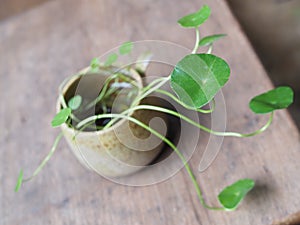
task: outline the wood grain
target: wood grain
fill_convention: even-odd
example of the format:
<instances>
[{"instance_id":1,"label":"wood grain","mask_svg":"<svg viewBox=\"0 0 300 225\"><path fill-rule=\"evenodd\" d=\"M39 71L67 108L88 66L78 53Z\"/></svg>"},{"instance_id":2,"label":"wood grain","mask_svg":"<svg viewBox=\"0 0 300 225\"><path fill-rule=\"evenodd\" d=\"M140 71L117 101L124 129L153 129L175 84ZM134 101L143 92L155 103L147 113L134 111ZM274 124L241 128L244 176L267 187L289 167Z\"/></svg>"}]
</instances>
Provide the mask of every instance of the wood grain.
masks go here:
<instances>
[{"instance_id":1,"label":"wood grain","mask_svg":"<svg viewBox=\"0 0 300 225\"><path fill-rule=\"evenodd\" d=\"M256 180L257 185L236 212L212 212L201 207L187 174L183 170L165 182L145 187L130 187L116 184L82 168L67 147L65 142L61 143L58 150L44 170L34 181L25 184L18 194L13 192L19 169L24 167L26 176L32 172L49 149L58 131L50 128L50 122L55 112L55 105L58 85L64 78L86 66L93 57L101 54L127 40L149 40L154 39L171 41L192 48L194 36L193 31L181 29L176 23L179 17L197 9L204 3L208 3L214 12L201 34L227 33L228 37L216 45L215 52L228 61L232 69L232 77L224 91L226 102L228 122L227 130L251 131L262 125L267 118L254 116L247 108L247 102L252 96L268 89L272 86L264 70L227 6L223 0L211 1L171 1L135 0L131 1L77 0L62 0L48 2L23 14L8 19L0 23L0 86L2 101L0 115L1 121L0 150L0 178L1 182L0 201L0 225L70 224L74 225L97 224L147 225L152 224L188 224L217 225L221 224L236 225L270 224L275 220L300 210L300 185L299 181L300 159L299 133L286 111L277 112L271 129L259 136L247 139L225 138L220 154L205 173L196 174L209 202L217 204L216 195L225 186L241 178L248 177ZM195 171L209 136L204 134L191 162Z\"/></svg>"},{"instance_id":2,"label":"wood grain","mask_svg":"<svg viewBox=\"0 0 300 225\"><path fill-rule=\"evenodd\" d=\"M300 224L300 210L299 212L292 214L281 220L279 220L275 221L272 225L296 225Z\"/></svg>"},{"instance_id":3,"label":"wood grain","mask_svg":"<svg viewBox=\"0 0 300 225\"><path fill-rule=\"evenodd\" d=\"M23 12L39 5L48 0L25 0L27 1L19 0L1 0L0 15L0 21L8 18L12 16L17 15Z\"/></svg>"}]
</instances>

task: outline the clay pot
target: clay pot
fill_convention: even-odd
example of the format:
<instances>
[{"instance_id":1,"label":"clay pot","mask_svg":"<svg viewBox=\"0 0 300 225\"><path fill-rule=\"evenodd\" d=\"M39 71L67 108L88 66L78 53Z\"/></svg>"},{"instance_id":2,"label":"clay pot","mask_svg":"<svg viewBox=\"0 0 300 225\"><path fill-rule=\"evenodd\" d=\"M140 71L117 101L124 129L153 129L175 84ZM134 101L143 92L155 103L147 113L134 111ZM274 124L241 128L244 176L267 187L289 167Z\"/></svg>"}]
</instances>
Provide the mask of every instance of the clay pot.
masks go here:
<instances>
[{"instance_id":1,"label":"clay pot","mask_svg":"<svg viewBox=\"0 0 300 225\"><path fill-rule=\"evenodd\" d=\"M161 151L164 145L161 140L141 127L125 119L121 119L115 124L109 128L104 130L83 131L79 131L65 124L61 126L64 136L73 152L81 164L87 168L95 171L101 175L109 177L119 177L128 175L136 172L153 161ZM87 98L94 99L99 93L105 81L110 74L105 69L96 74L89 74L79 77L74 77L67 81L62 90L62 92L66 100L70 99L75 93ZM165 115L157 112L140 110L132 113L130 115L148 125L151 120L151 127L157 130L164 135L167 133L166 128L167 120ZM130 76L137 81L138 93L143 86L142 81L139 75L135 70L130 70ZM61 110L61 103L59 99L57 102L57 111ZM151 99L146 100L148 104L156 103ZM78 115L79 118L85 118L89 115Z\"/></svg>"}]
</instances>

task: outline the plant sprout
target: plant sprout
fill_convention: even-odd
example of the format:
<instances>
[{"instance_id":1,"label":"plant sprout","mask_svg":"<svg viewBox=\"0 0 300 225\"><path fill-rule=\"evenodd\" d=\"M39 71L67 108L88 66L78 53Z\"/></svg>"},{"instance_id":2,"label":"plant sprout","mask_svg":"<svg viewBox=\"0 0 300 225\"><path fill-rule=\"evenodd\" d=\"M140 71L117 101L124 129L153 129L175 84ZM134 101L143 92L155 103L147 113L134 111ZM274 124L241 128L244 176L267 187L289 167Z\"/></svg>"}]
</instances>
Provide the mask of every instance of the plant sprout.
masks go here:
<instances>
[{"instance_id":1,"label":"plant sprout","mask_svg":"<svg viewBox=\"0 0 300 225\"><path fill-rule=\"evenodd\" d=\"M140 101L153 93L159 93L169 97L187 109L202 113L211 113L214 109L214 97L227 82L230 76L230 68L226 61L212 53L214 42L225 36L225 34L217 34L204 37L200 39L199 27L209 18L211 11L209 7L205 5L196 12L183 17L177 21L183 28L191 28L195 30L196 38L194 47L192 51L178 62L169 76L158 78L154 80L137 92L137 85L134 79L128 76L129 70L120 70L116 72L112 72L105 82L97 98L85 104L81 96L75 95L66 103L62 92L60 93L61 111L56 114L51 123L54 128L65 123L79 132L84 130L92 124L101 119L108 119L108 122L97 128L103 130L107 129L116 123L121 119L126 119L150 132L159 138L169 146L178 156L182 162L196 190L200 202L205 208L213 210L224 210L228 211L235 210L246 195L256 185L253 179L243 179L239 180L222 190L218 196L220 206L211 206L206 203L203 194L192 170L184 156L178 148L167 138L152 128L131 116L133 111L142 110L151 110L165 113L179 118L200 129L217 136L246 137L254 136L266 130L272 123L274 111L287 108L293 101L293 90L289 87L279 87L257 96L250 101L249 106L252 111L257 114L269 114L269 119L264 126L250 133L243 134L236 132L221 132L212 130L175 111L162 107L150 105L140 104ZM111 107L110 102L120 91L128 88L127 94L131 101L128 107L123 108L119 113L111 113L108 109ZM92 60L90 66L89 71L75 76L83 76L88 72L95 73L100 69L109 69L118 60L118 53L112 53L107 58L105 62L100 62L98 58ZM54 152L63 133L59 133L50 152L35 171L31 177L26 179L23 178L23 170L21 170L15 190L18 191L24 181L30 180L39 173ZM102 109L101 113L79 120L76 116L76 110L87 110L100 104ZM129 54L133 47L133 42L126 42L119 47L119 55ZM135 69L142 75L144 74L145 65L137 65ZM160 88L167 83L169 83L174 93L166 91ZM208 46L207 53L198 53L199 46ZM209 103L212 103L212 109L201 109ZM151 56L147 53L143 57L149 59ZM75 125L71 125L71 120L77 121Z\"/></svg>"}]
</instances>

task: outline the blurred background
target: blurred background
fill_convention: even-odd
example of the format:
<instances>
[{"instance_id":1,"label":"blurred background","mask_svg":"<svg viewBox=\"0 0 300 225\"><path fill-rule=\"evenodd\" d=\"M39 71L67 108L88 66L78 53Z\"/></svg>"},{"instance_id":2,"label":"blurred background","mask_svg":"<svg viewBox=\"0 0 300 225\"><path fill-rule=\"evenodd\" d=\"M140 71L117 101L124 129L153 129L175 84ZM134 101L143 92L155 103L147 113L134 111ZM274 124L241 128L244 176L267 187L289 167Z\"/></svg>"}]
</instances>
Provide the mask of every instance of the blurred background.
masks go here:
<instances>
[{"instance_id":1,"label":"blurred background","mask_svg":"<svg viewBox=\"0 0 300 225\"><path fill-rule=\"evenodd\" d=\"M291 114L299 127L300 127L300 0L262 0L258 1L248 0L227 0L234 14L240 23L242 28L246 34L274 84L277 85L290 85L296 91L295 103L290 109ZM0 22L46 2L48 0L1 0L0 15Z\"/></svg>"},{"instance_id":2,"label":"blurred background","mask_svg":"<svg viewBox=\"0 0 300 225\"><path fill-rule=\"evenodd\" d=\"M290 85L296 92L295 104L290 109L290 111L299 128L300 126L300 0L262 0L258 1L250 0L227 0L234 14L240 23L242 28L248 37L252 45L272 80L275 85Z\"/></svg>"}]
</instances>

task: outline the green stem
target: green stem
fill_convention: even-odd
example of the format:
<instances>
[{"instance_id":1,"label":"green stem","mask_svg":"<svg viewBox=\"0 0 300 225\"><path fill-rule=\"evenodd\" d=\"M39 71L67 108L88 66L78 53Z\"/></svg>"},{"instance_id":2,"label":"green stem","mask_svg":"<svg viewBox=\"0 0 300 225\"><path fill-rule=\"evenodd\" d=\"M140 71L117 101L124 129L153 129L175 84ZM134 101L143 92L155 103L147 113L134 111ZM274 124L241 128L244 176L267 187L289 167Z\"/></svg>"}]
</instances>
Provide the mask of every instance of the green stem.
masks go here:
<instances>
[{"instance_id":1,"label":"green stem","mask_svg":"<svg viewBox=\"0 0 300 225\"><path fill-rule=\"evenodd\" d=\"M212 102L212 106L211 109L206 110L204 109L200 109L191 107L187 105L183 102L179 100L176 96L172 94L167 91L159 89L155 90L155 92L157 92L161 94L163 94L169 97L176 102L187 109L196 111L202 113L206 114L211 113L214 111L215 107L215 101L213 98Z\"/></svg>"},{"instance_id":2,"label":"green stem","mask_svg":"<svg viewBox=\"0 0 300 225\"><path fill-rule=\"evenodd\" d=\"M211 54L213 49L213 44L210 44L208 49L207 54Z\"/></svg>"},{"instance_id":3,"label":"green stem","mask_svg":"<svg viewBox=\"0 0 300 225\"><path fill-rule=\"evenodd\" d=\"M71 119L77 122L80 122L80 118L79 120L72 112L70 115Z\"/></svg>"},{"instance_id":4,"label":"green stem","mask_svg":"<svg viewBox=\"0 0 300 225\"><path fill-rule=\"evenodd\" d=\"M265 125L257 130L253 132L245 134L243 134L236 132L222 132L214 131L204 126L177 112L164 108L156 106L148 105L138 105L123 112L122 114L126 114L136 110L152 110L167 113L174 116L178 117L184 120L194 126L209 133L213 134L217 136L222 136L241 137L249 137L254 136L261 133L267 129L271 124L273 119L273 111L270 115L269 119ZM105 126L106 129L109 126ZM86 120L89 119L88 117Z\"/></svg>"},{"instance_id":5,"label":"green stem","mask_svg":"<svg viewBox=\"0 0 300 225\"><path fill-rule=\"evenodd\" d=\"M132 117L126 115L118 114L110 114L108 115L101 115L90 117L89 120L94 119L99 119L105 117L103 116L110 117L114 117L123 118L128 120L138 125L147 130L159 138L172 148L173 150L178 156L184 165L185 168L190 177L195 188L200 202L205 208L213 210L225 210L224 208L218 207L212 207L206 204L205 200L204 200L202 192L200 187L193 173L191 168L186 160L184 156L170 140L165 137L155 130L138 120ZM82 121L82 124L78 124L78 128L79 127L85 123L89 122L87 119L86 121Z\"/></svg>"},{"instance_id":6,"label":"green stem","mask_svg":"<svg viewBox=\"0 0 300 225\"><path fill-rule=\"evenodd\" d=\"M23 182L25 182L29 181L35 177L35 176L39 174L39 173L43 168L48 161L49 161L51 157L54 153L61 138L62 138L63 134L61 131L58 136L57 136L51 149L49 153L48 154L40 164L38 167L31 176L25 179L23 179Z\"/></svg>"},{"instance_id":7,"label":"green stem","mask_svg":"<svg viewBox=\"0 0 300 225\"><path fill-rule=\"evenodd\" d=\"M165 77L158 82L159 83L154 86L153 84L150 88L145 87L147 88L143 90L142 89L142 94L136 98L133 102L132 106L133 106L137 105L139 101L143 99L150 94L161 87L168 81L170 80L171 76L167 76L169 77ZM151 84L152 84L151 82L148 86Z\"/></svg>"},{"instance_id":8,"label":"green stem","mask_svg":"<svg viewBox=\"0 0 300 225\"><path fill-rule=\"evenodd\" d=\"M100 93L95 100L94 100L88 104L85 108L85 110L87 110L94 106L103 99L112 94L118 90L118 88L115 88L109 87L110 82L115 78L117 83L119 79L121 79L130 84L136 87L137 86L134 82L134 80L120 73L116 73L110 76L106 79L102 89L101 89Z\"/></svg>"},{"instance_id":9,"label":"green stem","mask_svg":"<svg viewBox=\"0 0 300 225\"><path fill-rule=\"evenodd\" d=\"M208 128L203 126L188 118L174 111L167 109L155 106L149 105L139 105L125 111L121 114L110 114L93 116L86 119L76 126L78 128L85 124L97 119L110 117L111 118L117 119L123 118L135 123L140 126L152 133L162 140L172 148L176 153L183 163L192 181L197 193L199 199L201 203L205 208L213 210L225 210L225 208L219 207L211 207L206 204L204 199L199 185L189 165L184 157L174 144L165 137L159 133L143 123L136 119L124 114L129 113L136 110L153 110L162 112L179 117L191 124L203 130L219 136L227 136L244 137L248 137L256 135L262 132L269 127L273 119L273 113L271 113L268 122L262 127L254 132L246 134L242 134L234 132L221 132L213 131Z\"/></svg>"},{"instance_id":10,"label":"green stem","mask_svg":"<svg viewBox=\"0 0 300 225\"><path fill-rule=\"evenodd\" d=\"M89 103L85 108L85 110L87 110L94 106L100 101L102 100L108 88L109 82L117 76L115 75L112 76L107 79L106 80L102 89L96 99Z\"/></svg>"},{"instance_id":11,"label":"green stem","mask_svg":"<svg viewBox=\"0 0 300 225\"><path fill-rule=\"evenodd\" d=\"M84 125L79 129L77 129L79 130L75 129L75 133L73 137L73 140L75 140L75 138L76 138L78 134L84 130L89 127L91 128L95 128L101 130L102 130L106 127L100 126L95 126L91 127L91 125L95 123L95 121L92 121Z\"/></svg>"},{"instance_id":12,"label":"green stem","mask_svg":"<svg viewBox=\"0 0 300 225\"><path fill-rule=\"evenodd\" d=\"M270 115L269 119L265 125L257 130L253 132L245 134L243 134L236 132L222 132L214 131L198 123L183 115L171 110L156 106L148 105L140 105L130 109L133 110L145 110L145 109L158 111L161 112L167 113L174 116L178 117L195 126L202 130L203 130L209 133L213 134L217 136L223 136L242 137L249 137L254 136L261 133L267 129L271 124L273 119L273 111Z\"/></svg>"},{"instance_id":13,"label":"green stem","mask_svg":"<svg viewBox=\"0 0 300 225\"><path fill-rule=\"evenodd\" d=\"M197 51L199 47L199 38L200 40L199 28L197 27L195 28L196 34L196 38L194 47L192 51L192 54L196 54Z\"/></svg>"},{"instance_id":14,"label":"green stem","mask_svg":"<svg viewBox=\"0 0 300 225\"><path fill-rule=\"evenodd\" d=\"M156 84L161 82L165 80L165 77L162 77L155 79L145 87L142 89L142 91L143 93L148 90L153 86Z\"/></svg>"},{"instance_id":15,"label":"green stem","mask_svg":"<svg viewBox=\"0 0 300 225\"><path fill-rule=\"evenodd\" d=\"M98 119L109 118L120 118L124 116L125 115L119 114L98 114L100 115L95 115L87 118L83 120L79 123L77 124L76 129L79 129L83 127L81 126L83 126L90 123L90 122L94 121ZM124 110L123 114L125 112Z\"/></svg>"},{"instance_id":16,"label":"green stem","mask_svg":"<svg viewBox=\"0 0 300 225\"><path fill-rule=\"evenodd\" d=\"M184 165L185 168L192 181L193 184L196 190L198 198L200 202L205 208L213 210L225 210L224 208L218 207L212 207L206 204L205 200L204 200L202 192L200 187L193 173L191 168L186 160L184 156L170 140L165 137L155 130L138 120L134 118L126 116L125 118L135 123L143 128L147 130L159 138L172 148L172 149L178 156Z\"/></svg>"},{"instance_id":17,"label":"green stem","mask_svg":"<svg viewBox=\"0 0 300 225\"><path fill-rule=\"evenodd\" d=\"M140 101L148 95L155 91L157 92L161 86L165 84L165 82L169 80L170 78L170 76L166 77L164 77L153 80L152 82L142 89L142 94L135 99L132 104L131 108L137 105L139 102ZM105 129L109 127L118 120L116 119L118 118L113 118L109 123L104 126L104 130ZM169 93L162 90L161 91L162 94L167 93L166 95L170 96L172 98L176 101L177 98ZM133 111L130 108L122 112L122 114L126 114ZM180 104L180 101L178 100L179 101L178 103ZM154 86L155 85L157 86Z\"/></svg>"}]
</instances>

